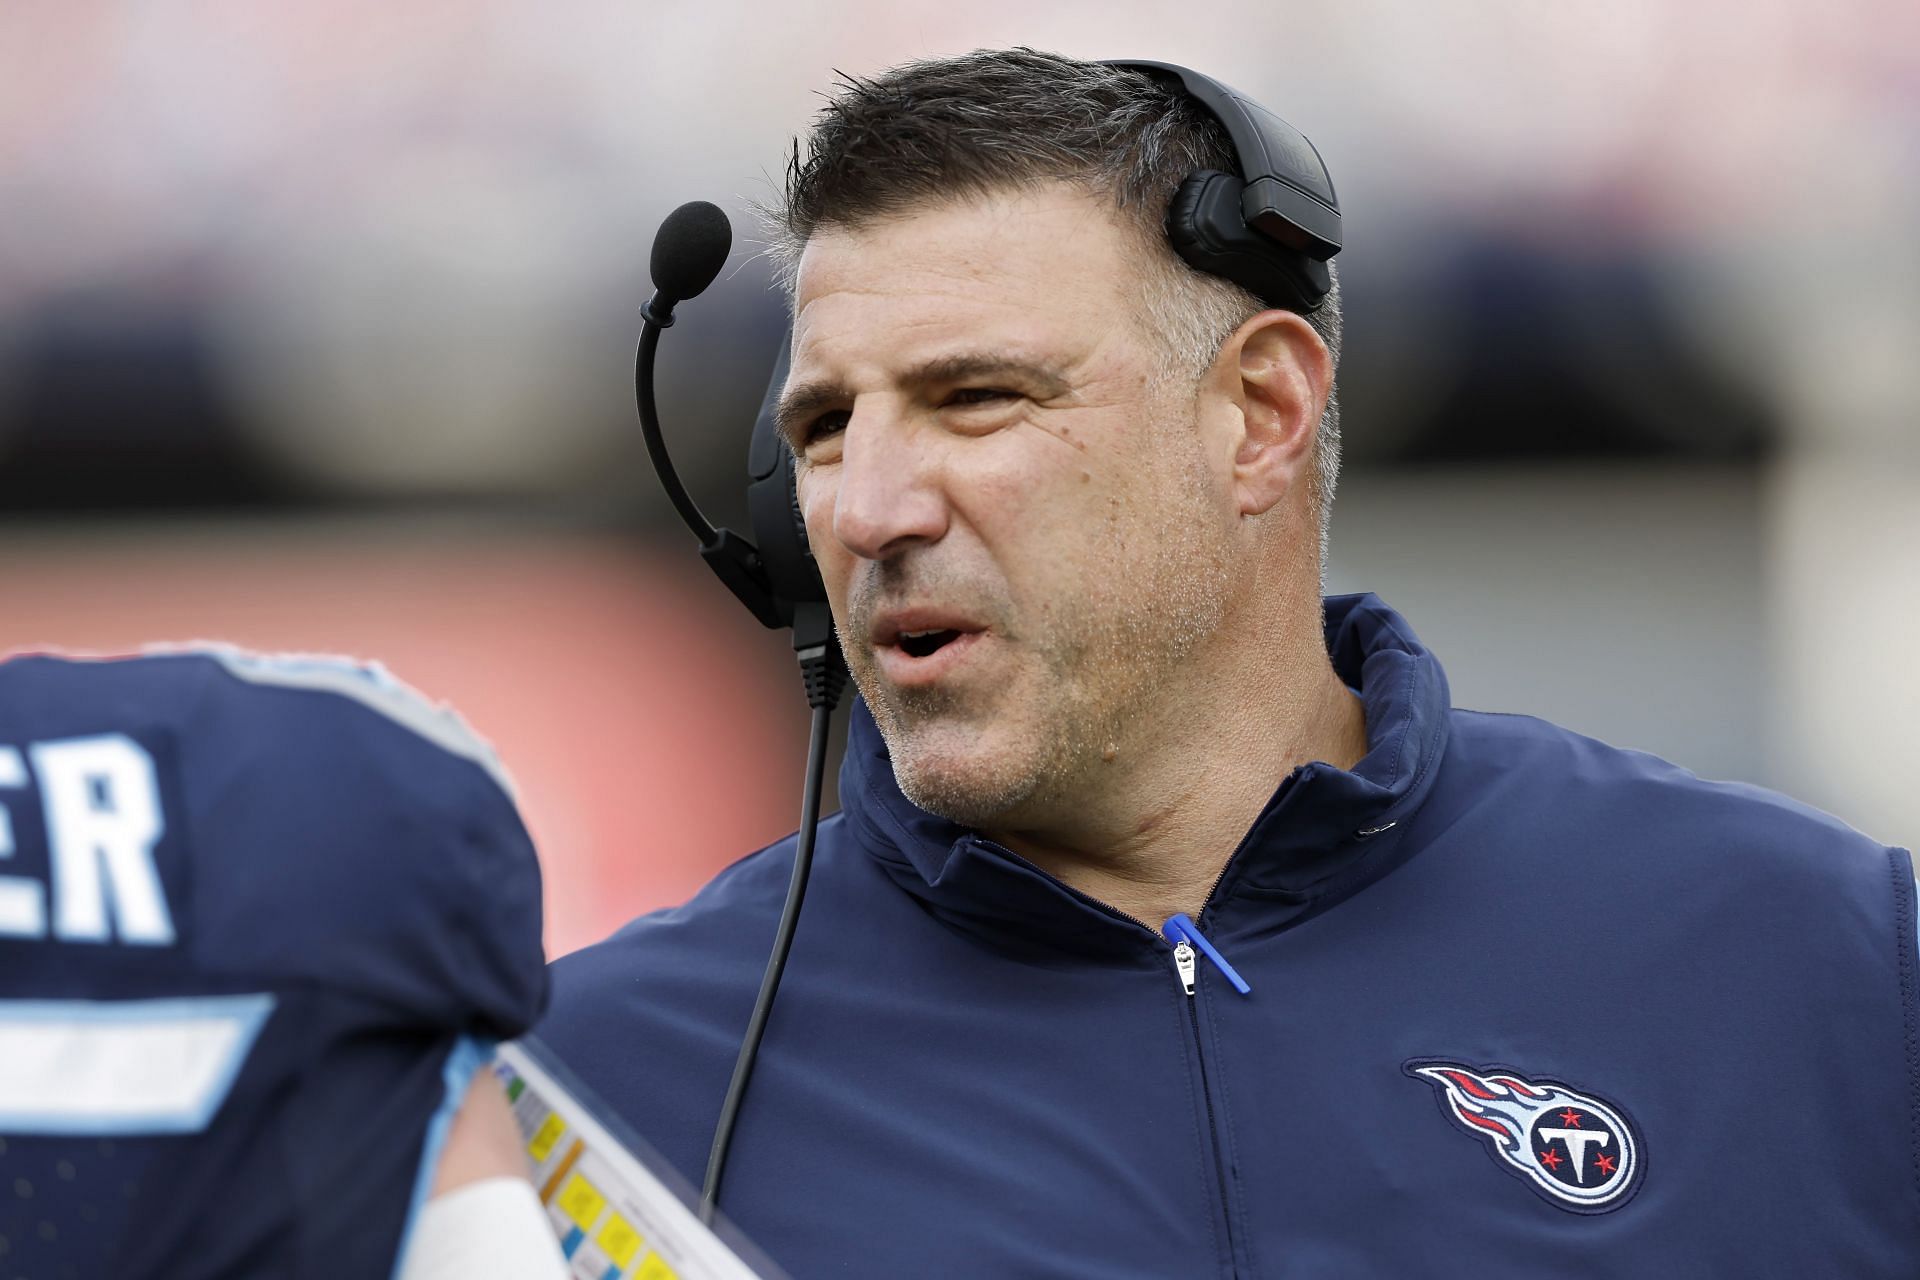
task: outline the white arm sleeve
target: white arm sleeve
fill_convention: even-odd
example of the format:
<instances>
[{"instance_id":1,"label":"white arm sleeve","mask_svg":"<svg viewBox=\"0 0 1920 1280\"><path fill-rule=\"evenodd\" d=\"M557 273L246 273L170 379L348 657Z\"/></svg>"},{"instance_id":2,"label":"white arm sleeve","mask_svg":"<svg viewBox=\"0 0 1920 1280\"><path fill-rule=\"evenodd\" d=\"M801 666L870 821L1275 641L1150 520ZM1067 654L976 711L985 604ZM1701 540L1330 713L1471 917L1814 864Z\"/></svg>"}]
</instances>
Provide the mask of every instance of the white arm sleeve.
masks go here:
<instances>
[{"instance_id":1,"label":"white arm sleeve","mask_svg":"<svg viewBox=\"0 0 1920 1280\"><path fill-rule=\"evenodd\" d=\"M471 1183L429 1200L415 1224L398 1280L566 1280L568 1270L546 1212L531 1185L523 1179L501 1176Z\"/></svg>"}]
</instances>

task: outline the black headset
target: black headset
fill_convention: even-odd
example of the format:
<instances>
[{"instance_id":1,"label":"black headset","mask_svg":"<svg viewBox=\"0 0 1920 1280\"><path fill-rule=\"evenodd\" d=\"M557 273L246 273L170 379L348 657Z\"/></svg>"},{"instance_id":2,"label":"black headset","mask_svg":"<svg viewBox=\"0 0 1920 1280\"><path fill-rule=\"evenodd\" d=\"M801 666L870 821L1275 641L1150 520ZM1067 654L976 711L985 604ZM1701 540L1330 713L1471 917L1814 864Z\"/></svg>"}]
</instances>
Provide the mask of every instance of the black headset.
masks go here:
<instances>
[{"instance_id":1,"label":"black headset","mask_svg":"<svg viewBox=\"0 0 1920 1280\"><path fill-rule=\"evenodd\" d=\"M1317 311L1332 287L1328 262L1341 249L1341 217L1332 181L1313 143L1283 119L1229 86L1192 70L1162 62L1127 60L1105 64L1139 72L1186 93L1223 125L1235 155L1237 173L1198 170L1183 181L1170 201L1165 223L1171 245L1194 269L1232 281L1274 307L1302 313ZM826 605L826 595L805 534L794 483L795 459L775 428L774 411L789 370L791 334L783 342L751 436L748 454L748 508L754 541L689 520L703 544L702 554L735 596L767 627L801 626ZM703 290L712 276L690 291L669 293L661 258L683 258L675 224L681 217L711 238L715 218L725 245L731 240L723 213L698 201L674 211L655 242L653 275L660 290L647 308L650 320L662 312L670 325L672 305ZM726 255L723 248L713 268L715 275Z\"/></svg>"},{"instance_id":2,"label":"black headset","mask_svg":"<svg viewBox=\"0 0 1920 1280\"><path fill-rule=\"evenodd\" d=\"M642 309L644 326L636 359L636 398L650 455L674 506L701 542L701 555L733 594L768 628L792 627L813 721L800 830L787 903L716 1129L701 1202L702 1217L711 1221L732 1130L797 923L813 849L829 719L847 680L822 583L806 534L795 486L796 459L775 428L775 409L788 375L792 333L783 342L750 439L748 503L753 542L708 523L676 476L660 433L653 393L653 362L660 332L674 323L674 306L703 292L718 275L731 247L731 229L723 212L708 202L692 202L673 211L656 234L650 268L656 291ZM1138 72L1190 96L1226 129L1237 172L1198 170L1184 179L1169 203L1165 228L1174 251L1197 270L1238 284L1270 306L1305 314L1319 309L1332 287L1328 262L1341 248L1340 214L1332 182L1317 151L1305 136L1272 112L1215 79L1169 63L1117 59L1104 65Z\"/></svg>"}]
</instances>

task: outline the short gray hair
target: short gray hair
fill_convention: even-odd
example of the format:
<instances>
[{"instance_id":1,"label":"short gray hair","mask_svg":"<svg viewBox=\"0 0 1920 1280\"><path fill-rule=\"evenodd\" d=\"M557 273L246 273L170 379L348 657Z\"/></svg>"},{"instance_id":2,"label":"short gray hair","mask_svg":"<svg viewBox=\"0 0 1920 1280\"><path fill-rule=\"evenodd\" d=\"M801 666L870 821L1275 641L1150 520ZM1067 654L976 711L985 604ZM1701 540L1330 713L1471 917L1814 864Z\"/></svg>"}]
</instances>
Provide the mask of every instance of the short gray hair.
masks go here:
<instances>
[{"instance_id":1,"label":"short gray hair","mask_svg":"<svg viewBox=\"0 0 1920 1280\"><path fill-rule=\"evenodd\" d=\"M1196 169L1234 169L1232 146L1223 127L1190 97L1139 72L1017 47L907 63L871 79L845 75L803 142L795 140L783 194L768 211L773 233L771 253L781 283L791 299L799 258L809 238L822 227L858 228L882 217L957 199L1064 182L1107 196L1140 233L1147 267L1141 289L1147 324L1163 341L1168 375L1198 380L1235 329L1268 306L1239 285L1193 269L1172 250L1164 231L1165 210L1180 182ZM1314 445L1314 467L1309 477L1323 574L1340 456L1339 401L1331 384ZM1322 305L1304 317L1338 364L1343 333L1338 277Z\"/></svg>"}]
</instances>

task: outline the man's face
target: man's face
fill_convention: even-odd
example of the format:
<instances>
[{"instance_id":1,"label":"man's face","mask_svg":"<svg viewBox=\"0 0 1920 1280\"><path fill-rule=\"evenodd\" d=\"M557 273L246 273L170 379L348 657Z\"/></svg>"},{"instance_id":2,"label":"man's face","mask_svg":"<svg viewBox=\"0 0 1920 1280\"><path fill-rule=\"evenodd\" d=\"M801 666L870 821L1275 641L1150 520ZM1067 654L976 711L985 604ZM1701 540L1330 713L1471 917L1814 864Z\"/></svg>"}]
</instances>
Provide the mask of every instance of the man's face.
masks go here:
<instances>
[{"instance_id":1,"label":"man's face","mask_svg":"<svg viewBox=\"0 0 1920 1280\"><path fill-rule=\"evenodd\" d=\"M853 675L887 741L900 786L919 806L972 826L1046 824L1096 793L1091 784L1192 675L1187 660L1221 622L1236 513L1231 500L1231 446L1209 449L1196 425L1191 377L1161 377L1165 357L1139 315L1139 249L1128 229L1091 197L1063 186L927 208L857 229L824 229L809 241L798 269L794 358L781 423L801 451L799 498Z\"/></svg>"}]
</instances>

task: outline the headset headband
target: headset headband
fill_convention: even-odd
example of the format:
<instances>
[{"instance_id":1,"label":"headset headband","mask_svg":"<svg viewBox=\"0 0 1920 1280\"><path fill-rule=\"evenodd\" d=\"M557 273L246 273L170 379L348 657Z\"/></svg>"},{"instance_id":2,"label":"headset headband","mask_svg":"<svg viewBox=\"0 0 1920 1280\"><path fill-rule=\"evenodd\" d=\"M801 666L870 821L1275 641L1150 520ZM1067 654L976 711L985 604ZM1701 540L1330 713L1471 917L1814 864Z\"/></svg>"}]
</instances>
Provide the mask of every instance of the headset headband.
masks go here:
<instances>
[{"instance_id":1,"label":"headset headband","mask_svg":"<svg viewBox=\"0 0 1920 1280\"><path fill-rule=\"evenodd\" d=\"M1174 251L1196 269L1237 283L1272 306L1305 313L1317 310L1333 286L1327 262L1342 246L1339 208L1332 181L1316 149L1302 133L1263 106L1217 80L1178 65L1146 60L1113 60L1103 65L1139 72L1189 95L1225 128L1235 155L1236 174L1205 170L1188 175L1170 201L1165 227Z\"/></svg>"},{"instance_id":2,"label":"headset headband","mask_svg":"<svg viewBox=\"0 0 1920 1280\"><path fill-rule=\"evenodd\" d=\"M1217 80L1174 64L1145 60L1113 60L1104 65L1143 71L1163 82L1172 81L1206 108L1227 130L1246 189L1241 200L1244 219L1274 239L1324 262L1342 248L1339 208L1332 181L1316 148L1299 130L1257 102Z\"/></svg>"}]
</instances>

